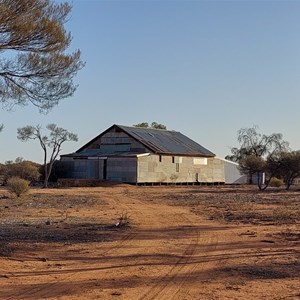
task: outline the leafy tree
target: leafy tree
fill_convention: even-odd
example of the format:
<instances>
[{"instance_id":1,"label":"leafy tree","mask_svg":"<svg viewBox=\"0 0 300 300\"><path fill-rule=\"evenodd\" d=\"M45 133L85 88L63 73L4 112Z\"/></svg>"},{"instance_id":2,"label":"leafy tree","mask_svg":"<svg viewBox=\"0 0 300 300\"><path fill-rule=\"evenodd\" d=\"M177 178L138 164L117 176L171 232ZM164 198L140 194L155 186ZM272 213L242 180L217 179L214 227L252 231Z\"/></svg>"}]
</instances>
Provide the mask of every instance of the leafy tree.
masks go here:
<instances>
[{"instance_id":1,"label":"leafy tree","mask_svg":"<svg viewBox=\"0 0 300 300\"><path fill-rule=\"evenodd\" d=\"M282 134L278 133L274 133L269 135L262 134L258 132L258 126L254 126L251 128L241 128L238 132L238 137L237 139L241 147L235 147L231 148L232 155L225 156L227 157L225 158L233 161L238 162L242 159L250 155L266 158L267 156L271 156L284 150L288 149L288 143L282 139Z\"/></svg>"},{"instance_id":2,"label":"leafy tree","mask_svg":"<svg viewBox=\"0 0 300 300\"><path fill-rule=\"evenodd\" d=\"M286 189L289 189L292 184L293 184L295 179L299 177L300 177L300 151L292 151L290 152L281 152L277 161L278 168L277 169L277 175L282 177L283 178L286 185Z\"/></svg>"},{"instance_id":3,"label":"leafy tree","mask_svg":"<svg viewBox=\"0 0 300 300\"><path fill-rule=\"evenodd\" d=\"M239 163L239 168L241 172L242 173L246 175L250 178L250 181L252 181L253 175L257 175L257 184L260 190L263 188L261 184L262 180L261 179L262 174L265 170L265 163L264 158L253 155L248 155L241 159Z\"/></svg>"},{"instance_id":4,"label":"leafy tree","mask_svg":"<svg viewBox=\"0 0 300 300\"><path fill-rule=\"evenodd\" d=\"M149 128L149 124L147 122L144 122L140 123L133 125L135 127L145 128Z\"/></svg>"},{"instance_id":5,"label":"leafy tree","mask_svg":"<svg viewBox=\"0 0 300 300\"><path fill-rule=\"evenodd\" d=\"M147 128L158 129L162 129L166 130L168 128L165 125L157 123L158 122L152 122L150 126L147 122L141 122L143 123L139 123L135 125L132 126L136 127Z\"/></svg>"},{"instance_id":6,"label":"leafy tree","mask_svg":"<svg viewBox=\"0 0 300 300\"><path fill-rule=\"evenodd\" d=\"M10 108L15 105L25 105L30 102L41 111L46 112L54 106L58 104L59 100L71 96L77 87L73 82L73 78L76 74L84 65L80 58L80 51L78 50L68 55L65 51L70 45L72 39L70 33L66 32L64 26L71 8L68 3L56 4L49 0L0 0L0 53L3 55L0 58L0 103L6 108Z\"/></svg>"},{"instance_id":7,"label":"leafy tree","mask_svg":"<svg viewBox=\"0 0 300 300\"><path fill-rule=\"evenodd\" d=\"M239 163L241 172L249 176L251 182L252 174L257 174L258 180L258 186L260 190L266 189L268 186L272 178L277 171L275 170L278 166L275 159L279 153L288 149L288 143L282 139L282 134L276 133L269 135L262 134L258 132L258 127L256 126L250 128L241 128L238 132L238 141L241 147L235 147L231 149L231 155L226 156L226 158ZM265 181L265 185L263 187L260 177L264 171L268 176Z\"/></svg>"},{"instance_id":8,"label":"leafy tree","mask_svg":"<svg viewBox=\"0 0 300 300\"><path fill-rule=\"evenodd\" d=\"M167 128L165 125L157 123L158 122L152 122L151 124L151 128L158 129L162 129L166 130Z\"/></svg>"},{"instance_id":9,"label":"leafy tree","mask_svg":"<svg viewBox=\"0 0 300 300\"><path fill-rule=\"evenodd\" d=\"M56 124L49 124L45 127L50 131L49 136L47 136L42 134L42 128L40 125L34 126L26 126L17 130L18 134L17 138L22 141L34 140L38 140L43 150L44 154L44 187L47 188L48 184L49 177L51 173L53 165L61 150L62 144L67 141L77 141L78 139L77 135L62 128L57 126ZM49 160L48 157L48 149L50 153Z\"/></svg>"}]
</instances>

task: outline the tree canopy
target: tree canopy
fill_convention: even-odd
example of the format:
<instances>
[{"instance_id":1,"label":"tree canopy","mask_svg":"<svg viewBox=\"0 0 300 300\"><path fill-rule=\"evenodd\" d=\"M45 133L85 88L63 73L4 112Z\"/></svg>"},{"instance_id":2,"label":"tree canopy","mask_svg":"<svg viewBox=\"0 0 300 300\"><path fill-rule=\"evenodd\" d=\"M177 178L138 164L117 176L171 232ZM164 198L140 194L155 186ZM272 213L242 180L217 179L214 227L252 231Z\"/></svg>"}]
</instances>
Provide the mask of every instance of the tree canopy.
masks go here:
<instances>
[{"instance_id":1,"label":"tree canopy","mask_svg":"<svg viewBox=\"0 0 300 300\"><path fill-rule=\"evenodd\" d=\"M278 164L276 162L279 155L284 151L288 151L288 142L284 141L281 133L274 133L270 135L262 134L258 132L258 127L256 126L250 128L241 128L238 132L238 141L241 147L235 147L231 149L232 154L227 156L225 158L239 163L239 168L242 173L248 175L251 183L253 175L257 175L257 184L260 190L266 189L272 179L278 171ZM268 177L263 183L262 176L264 172Z\"/></svg>"},{"instance_id":2,"label":"tree canopy","mask_svg":"<svg viewBox=\"0 0 300 300\"><path fill-rule=\"evenodd\" d=\"M157 123L158 122L152 122L150 126L148 122L141 122L143 123L139 123L135 125L132 126L136 127L147 128L158 129L162 129L166 130L168 128L165 125Z\"/></svg>"},{"instance_id":3,"label":"tree canopy","mask_svg":"<svg viewBox=\"0 0 300 300\"><path fill-rule=\"evenodd\" d=\"M300 177L300 151L283 151L277 156L268 162L268 166L272 166L273 167L275 176L276 176L283 179L286 185L286 189L289 189L292 184L293 184L295 179Z\"/></svg>"},{"instance_id":4,"label":"tree canopy","mask_svg":"<svg viewBox=\"0 0 300 300\"><path fill-rule=\"evenodd\" d=\"M42 131L42 127L40 125L34 126L29 125L21 128L18 128L17 132L18 134L17 138L22 141L34 140L38 140L42 149L44 153L44 187L47 187L48 183L48 180L50 176L53 165L61 150L62 144L67 141L77 141L78 139L77 135L71 132L70 132L63 128L59 127L55 124L48 124L46 128L50 131L49 136L43 135ZM50 153L49 157L49 161L47 164L48 158L48 149Z\"/></svg>"},{"instance_id":5,"label":"tree canopy","mask_svg":"<svg viewBox=\"0 0 300 300\"><path fill-rule=\"evenodd\" d=\"M281 133L273 133L269 135L258 133L258 126L254 126L250 128L241 128L238 132L238 137L237 139L241 147L235 147L231 148L231 155L226 156L225 158L233 161L238 162L247 157L251 155L264 158L268 156L288 149L288 142L284 141Z\"/></svg>"},{"instance_id":6,"label":"tree canopy","mask_svg":"<svg viewBox=\"0 0 300 300\"><path fill-rule=\"evenodd\" d=\"M0 0L0 102L4 108L8 109L15 105L24 105L31 103L41 111L46 112L54 106L58 104L61 99L71 96L77 87L73 82L73 78L84 65L80 58L80 51L78 50L70 54L65 52L70 45L72 38L70 34L64 28L71 7L68 3L56 4L49 0Z\"/></svg>"}]
</instances>

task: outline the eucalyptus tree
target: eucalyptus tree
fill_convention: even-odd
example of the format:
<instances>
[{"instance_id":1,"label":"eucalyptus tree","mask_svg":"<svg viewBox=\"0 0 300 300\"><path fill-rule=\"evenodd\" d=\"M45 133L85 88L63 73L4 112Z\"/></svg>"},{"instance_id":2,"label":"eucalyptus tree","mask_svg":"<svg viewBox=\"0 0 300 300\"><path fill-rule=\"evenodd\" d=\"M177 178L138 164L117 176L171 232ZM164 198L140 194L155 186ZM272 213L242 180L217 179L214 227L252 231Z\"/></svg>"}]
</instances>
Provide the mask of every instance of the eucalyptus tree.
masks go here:
<instances>
[{"instance_id":1,"label":"eucalyptus tree","mask_svg":"<svg viewBox=\"0 0 300 300\"><path fill-rule=\"evenodd\" d=\"M269 135L258 133L258 126L254 126L250 128L241 128L238 132L238 137L237 139L240 146L231 148L231 155L226 156L225 158L239 163L239 166L242 173L248 175L251 181L252 176L255 174L257 175L257 180L258 186L260 190L267 188L268 185L271 179L275 174L268 172L268 167L267 161L272 161L273 157L277 157L280 153L289 149L289 143L284 140L281 133L273 133ZM264 172L269 175L265 182L265 185L262 184L261 176Z\"/></svg>"},{"instance_id":2,"label":"eucalyptus tree","mask_svg":"<svg viewBox=\"0 0 300 300\"><path fill-rule=\"evenodd\" d=\"M277 171L278 177L282 177L285 183L287 191L293 183L294 183L295 179L300 177L300 151L298 150L299 151L281 152L278 159L278 167Z\"/></svg>"},{"instance_id":3,"label":"eucalyptus tree","mask_svg":"<svg viewBox=\"0 0 300 300\"><path fill-rule=\"evenodd\" d=\"M54 106L58 104L61 99L71 96L77 87L73 82L73 78L84 65L80 58L81 54L79 50L76 50L72 53L66 53L66 50L70 45L72 38L70 33L65 30L64 25L72 7L67 3L58 4L50 0L0 0L0 102L3 108L9 109L16 105L24 105L31 103L35 106L42 112L47 112Z\"/></svg>"},{"instance_id":4,"label":"eucalyptus tree","mask_svg":"<svg viewBox=\"0 0 300 300\"><path fill-rule=\"evenodd\" d=\"M41 125L34 126L30 126L30 125L17 129L17 138L20 140L25 142L29 140L38 140L39 143L43 151L44 157L43 161L44 167L44 188L48 188L48 182L52 169L53 165L61 150L62 144L68 141L78 141L78 135L70 132L63 128L59 127L55 124L47 124L46 128L50 131L48 136L43 134Z\"/></svg>"}]
</instances>

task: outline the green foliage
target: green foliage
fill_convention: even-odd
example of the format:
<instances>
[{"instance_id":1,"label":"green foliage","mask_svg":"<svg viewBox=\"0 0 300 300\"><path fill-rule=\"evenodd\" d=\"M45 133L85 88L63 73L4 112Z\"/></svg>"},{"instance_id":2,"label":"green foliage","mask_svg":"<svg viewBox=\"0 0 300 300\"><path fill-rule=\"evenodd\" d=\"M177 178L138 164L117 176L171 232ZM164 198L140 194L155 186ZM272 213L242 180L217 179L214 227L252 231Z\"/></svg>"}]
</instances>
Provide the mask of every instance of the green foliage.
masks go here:
<instances>
[{"instance_id":1,"label":"green foliage","mask_svg":"<svg viewBox=\"0 0 300 300\"><path fill-rule=\"evenodd\" d=\"M158 122L152 122L150 126L147 122L141 122L143 123L139 123L135 125L132 126L136 127L147 128L157 129L161 129L165 130L168 128L165 125L157 123Z\"/></svg>"},{"instance_id":2,"label":"green foliage","mask_svg":"<svg viewBox=\"0 0 300 300\"><path fill-rule=\"evenodd\" d=\"M284 179L285 185L286 183L286 187L288 190L293 183L296 178L300 177L300 151L292 151L290 152L281 152L279 156L278 162L279 168L278 167L278 172Z\"/></svg>"},{"instance_id":3,"label":"green foliage","mask_svg":"<svg viewBox=\"0 0 300 300\"><path fill-rule=\"evenodd\" d=\"M288 143L282 139L282 134L278 133L274 133L269 135L262 134L258 132L258 126L255 126L251 128L241 128L238 132L238 141L241 147L235 147L231 148L231 155L226 156L225 158L233 161L238 162L248 156L255 156L265 158L267 157L288 149Z\"/></svg>"},{"instance_id":4,"label":"green foliage","mask_svg":"<svg viewBox=\"0 0 300 300\"><path fill-rule=\"evenodd\" d=\"M132 126L136 127L145 128L149 128L149 124L146 122L141 122L143 123L139 123L135 125Z\"/></svg>"},{"instance_id":5,"label":"green foliage","mask_svg":"<svg viewBox=\"0 0 300 300\"><path fill-rule=\"evenodd\" d=\"M9 108L14 105L25 105L30 102L41 110L46 112L58 103L60 99L71 96L77 88L73 83L73 78L76 74L84 65L80 58L80 51L78 50L70 54L64 52L70 45L72 38L70 34L63 28L72 7L67 3L58 4L50 0L1 0L0 5L0 52L3 56L0 61L0 85L1 89L0 100L4 107Z\"/></svg>"},{"instance_id":6,"label":"green foliage","mask_svg":"<svg viewBox=\"0 0 300 300\"><path fill-rule=\"evenodd\" d=\"M272 178L276 175L278 168L277 158L279 154L288 149L288 143L282 139L282 134L276 133L269 135L262 134L258 132L258 126L254 126L251 128L241 128L238 132L238 141L241 147L235 147L231 149L231 155L226 156L226 159L233 161L238 162L241 172L248 175L251 179L253 174L258 175L258 189L263 190L267 188ZM269 176L266 179L264 184L259 179L262 172Z\"/></svg>"},{"instance_id":7,"label":"green foliage","mask_svg":"<svg viewBox=\"0 0 300 300\"><path fill-rule=\"evenodd\" d=\"M28 192L30 188L29 189L29 184L30 182L24 179L17 177L12 177L8 179L8 186L12 192L13 192L18 196L16 197L21 197L19 196Z\"/></svg>"},{"instance_id":8,"label":"green foliage","mask_svg":"<svg viewBox=\"0 0 300 300\"><path fill-rule=\"evenodd\" d=\"M263 172L265 168L265 162L263 158L255 156L256 155L249 155L240 160L239 168L242 173L245 174L249 175L253 175L254 173Z\"/></svg>"},{"instance_id":9,"label":"green foliage","mask_svg":"<svg viewBox=\"0 0 300 300\"><path fill-rule=\"evenodd\" d=\"M165 125L157 123L158 122L152 122L151 124L151 128L157 129L161 129L166 130L167 128Z\"/></svg>"}]
</instances>

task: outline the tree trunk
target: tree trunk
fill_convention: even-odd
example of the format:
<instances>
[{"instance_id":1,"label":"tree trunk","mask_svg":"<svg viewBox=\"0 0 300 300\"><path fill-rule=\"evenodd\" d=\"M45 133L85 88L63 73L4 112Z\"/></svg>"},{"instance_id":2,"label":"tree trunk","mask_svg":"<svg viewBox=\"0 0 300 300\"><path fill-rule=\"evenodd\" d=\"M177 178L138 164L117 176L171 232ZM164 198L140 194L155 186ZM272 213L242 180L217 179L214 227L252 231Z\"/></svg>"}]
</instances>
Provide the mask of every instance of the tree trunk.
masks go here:
<instances>
[{"instance_id":1,"label":"tree trunk","mask_svg":"<svg viewBox=\"0 0 300 300\"><path fill-rule=\"evenodd\" d=\"M45 164L44 167L44 183L43 188L48 188L48 176L49 178L48 174L48 171L47 164Z\"/></svg>"},{"instance_id":2,"label":"tree trunk","mask_svg":"<svg viewBox=\"0 0 300 300\"><path fill-rule=\"evenodd\" d=\"M44 152L44 183L43 188L48 188L48 173L47 158L47 152L45 147Z\"/></svg>"}]
</instances>

